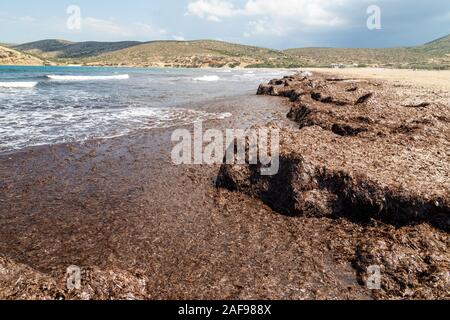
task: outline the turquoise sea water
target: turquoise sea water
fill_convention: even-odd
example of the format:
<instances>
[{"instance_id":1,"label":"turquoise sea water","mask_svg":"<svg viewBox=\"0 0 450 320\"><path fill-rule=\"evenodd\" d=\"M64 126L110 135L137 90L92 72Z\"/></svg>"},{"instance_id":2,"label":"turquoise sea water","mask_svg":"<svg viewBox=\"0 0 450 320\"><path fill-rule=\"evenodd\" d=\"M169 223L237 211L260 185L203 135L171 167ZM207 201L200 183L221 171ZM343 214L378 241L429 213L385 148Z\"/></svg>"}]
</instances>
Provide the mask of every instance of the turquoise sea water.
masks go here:
<instances>
[{"instance_id":1,"label":"turquoise sea water","mask_svg":"<svg viewBox=\"0 0 450 320\"><path fill-rule=\"evenodd\" d=\"M284 75L284 71L270 70L174 69L142 68L47 67L20 67L0 66L0 152L19 149L30 146L108 137L126 134L139 129L177 125L179 123L189 123L200 119L223 118L230 116L225 109L221 114L192 109L193 104L215 98L237 95L255 91L259 83Z\"/></svg>"}]
</instances>

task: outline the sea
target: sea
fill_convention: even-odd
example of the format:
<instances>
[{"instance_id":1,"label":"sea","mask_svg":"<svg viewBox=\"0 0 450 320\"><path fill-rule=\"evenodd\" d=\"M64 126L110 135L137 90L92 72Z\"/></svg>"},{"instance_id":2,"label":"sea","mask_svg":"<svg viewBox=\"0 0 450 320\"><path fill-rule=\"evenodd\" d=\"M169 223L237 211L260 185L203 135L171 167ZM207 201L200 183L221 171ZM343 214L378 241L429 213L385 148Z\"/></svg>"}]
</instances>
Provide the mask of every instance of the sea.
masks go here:
<instances>
[{"instance_id":1,"label":"sea","mask_svg":"<svg viewBox=\"0 0 450 320\"><path fill-rule=\"evenodd\" d=\"M173 126L192 123L201 120L224 119L233 115L225 110L220 113L194 109L193 105L213 99L255 93L259 83L291 73L283 70L251 69L182 69L148 68L76 67L44 67L0 66L0 153L23 149L32 146L70 142L79 142L91 139L108 138L129 134L138 130Z\"/></svg>"}]
</instances>

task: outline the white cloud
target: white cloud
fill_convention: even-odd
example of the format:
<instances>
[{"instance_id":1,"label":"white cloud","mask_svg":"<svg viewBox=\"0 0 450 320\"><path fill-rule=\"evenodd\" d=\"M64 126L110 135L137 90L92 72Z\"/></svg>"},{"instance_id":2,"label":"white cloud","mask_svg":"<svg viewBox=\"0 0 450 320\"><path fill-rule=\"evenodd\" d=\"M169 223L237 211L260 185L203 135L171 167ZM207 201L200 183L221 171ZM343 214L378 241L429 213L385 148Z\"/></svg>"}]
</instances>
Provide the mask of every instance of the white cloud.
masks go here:
<instances>
[{"instance_id":1,"label":"white cloud","mask_svg":"<svg viewBox=\"0 0 450 320\"><path fill-rule=\"evenodd\" d=\"M281 26L280 24L276 24L266 19L260 19L258 20L248 22L246 32L244 33L244 37L250 37L256 35L270 35L281 36L292 29L288 26Z\"/></svg>"},{"instance_id":2,"label":"white cloud","mask_svg":"<svg viewBox=\"0 0 450 320\"><path fill-rule=\"evenodd\" d=\"M245 36L249 36L266 33L277 34L281 35L296 30L313 27L318 28L335 27L345 25L347 22L345 18L340 15L340 10L355 0L338 0L334 1L324 0L248 0L242 8L236 8L232 2L228 0L194 0L189 3L186 14L211 21L220 21L226 18L237 17L245 17L250 18Z\"/></svg>"},{"instance_id":3,"label":"white cloud","mask_svg":"<svg viewBox=\"0 0 450 320\"><path fill-rule=\"evenodd\" d=\"M434 18L434 21L439 22L445 22L450 21L450 10L449 12L442 14Z\"/></svg>"},{"instance_id":4,"label":"white cloud","mask_svg":"<svg viewBox=\"0 0 450 320\"><path fill-rule=\"evenodd\" d=\"M168 34L167 30L160 28L159 29L152 26L151 25L140 22L136 22L133 26L130 31L135 35L147 35L152 37L161 35L165 35Z\"/></svg>"},{"instance_id":5,"label":"white cloud","mask_svg":"<svg viewBox=\"0 0 450 320\"><path fill-rule=\"evenodd\" d=\"M179 41L185 41L185 37L184 36L180 36L174 35L172 36L174 40Z\"/></svg>"},{"instance_id":6,"label":"white cloud","mask_svg":"<svg viewBox=\"0 0 450 320\"><path fill-rule=\"evenodd\" d=\"M120 36L121 37L125 37L130 35L128 31L123 27L110 20L99 19L91 17L87 17L82 20L82 27L83 31L99 33L110 35Z\"/></svg>"},{"instance_id":7,"label":"white cloud","mask_svg":"<svg viewBox=\"0 0 450 320\"><path fill-rule=\"evenodd\" d=\"M206 19L210 21L220 22L222 18L234 16L236 11L233 4L229 1L225 0L197 0L189 3L187 10L187 15L196 16Z\"/></svg>"},{"instance_id":8,"label":"white cloud","mask_svg":"<svg viewBox=\"0 0 450 320\"><path fill-rule=\"evenodd\" d=\"M271 17L274 20L279 20L284 19L290 22L297 21L298 24L315 27L326 26L334 26L343 24L345 22L343 18L339 16L337 9L341 6L348 3L348 0L329 1L327 0L283 0L281 9L280 6L280 1L274 0L250 0L246 3L243 14L250 16L262 15Z\"/></svg>"},{"instance_id":9,"label":"white cloud","mask_svg":"<svg viewBox=\"0 0 450 320\"><path fill-rule=\"evenodd\" d=\"M36 20L35 18L28 16L22 16L20 17L16 17L17 20L23 22L35 22Z\"/></svg>"},{"instance_id":10,"label":"white cloud","mask_svg":"<svg viewBox=\"0 0 450 320\"><path fill-rule=\"evenodd\" d=\"M0 21L6 21L19 22L32 23L37 21L36 19L30 16L15 16L9 15L2 13L0 13Z\"/></svg>"},{"instance_id":11,"label":"white cloud","mask_svg":"<svg viewBox=\"0 0 450 320\"><path fill-rule=\"evenodd\" d=\"M165 29L157 28L145 23L139 22L132 23L131 25L126 25L117 23L112 20L99 19L91 17L87 17L82 20L82 31L87 33L100 34L106 36L121 38L132 38L141 37L147 39L154 38L158 38L167 34L168 33Z\"/></svg>"}]
</instances>

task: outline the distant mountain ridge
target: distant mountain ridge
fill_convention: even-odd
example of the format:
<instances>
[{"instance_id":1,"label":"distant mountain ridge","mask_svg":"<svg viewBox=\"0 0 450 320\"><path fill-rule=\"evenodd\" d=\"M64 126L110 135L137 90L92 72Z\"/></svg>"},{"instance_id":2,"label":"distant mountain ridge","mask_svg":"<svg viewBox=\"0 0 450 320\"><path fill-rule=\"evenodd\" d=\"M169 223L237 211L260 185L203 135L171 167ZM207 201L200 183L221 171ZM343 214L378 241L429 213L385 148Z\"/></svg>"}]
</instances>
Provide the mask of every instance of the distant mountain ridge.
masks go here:
<instances>
[{"instance_id":1,"label":"distant mountain ridge","mask_svg":"<svg viewBox=\"0 0 450 320\"><path fill-rule=\"evenodd\" d=\"M49 60L61 64L76 64L98 66L104 66L183 67L278 67L289 68L296 67L373 66L399 68L441 69L450 69L450 35L448 35L417 47L404 47L380 49L324 48L303 48L283 50L277 50L212 40L178 41L157 41L143 42L133 41L111 42L72 42L64 40L51 39L22 44L12 47L16 50L35 56L44 60Z\"/></svg>"}]
</instances>

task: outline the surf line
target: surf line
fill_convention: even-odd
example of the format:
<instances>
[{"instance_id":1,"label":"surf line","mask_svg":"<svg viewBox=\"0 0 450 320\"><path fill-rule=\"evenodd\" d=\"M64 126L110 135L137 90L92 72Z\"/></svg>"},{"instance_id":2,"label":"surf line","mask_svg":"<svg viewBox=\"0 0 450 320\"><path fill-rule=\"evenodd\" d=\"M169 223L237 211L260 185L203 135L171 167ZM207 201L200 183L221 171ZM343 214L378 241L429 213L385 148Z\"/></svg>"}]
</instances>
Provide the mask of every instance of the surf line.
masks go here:
<instances>
[{"instance_id":1,"label":"surf line","mask_svg":"<svg viewBox=\"0 0 450 320\"><path fill-rule=\"evenodd\" d=\"M131 77L127 74L123 74L125 75L114 75L100 76L102 75L97 76L93 76L73 75L47 75L46 78L57 81L86 81L107 80L126 80L130 78Z\"/></svg>"},{"instance_id":2,"label":"surf line","mask_svg":"<svg viewBox=\"0 0 450 320\"><path fill-rule=\"evenodd\" d=\"M31 88L35 87L38 83L39 82L0 82L0 87L3 88Z\"/></svg>"}]
</instances>

